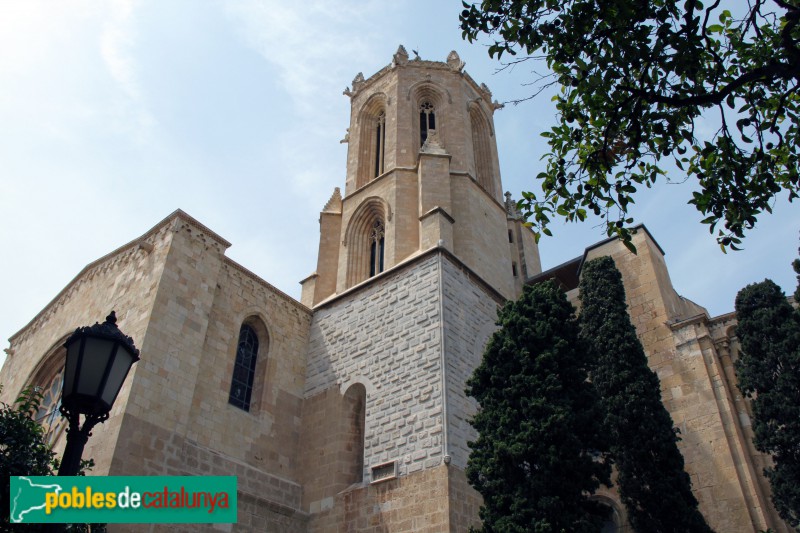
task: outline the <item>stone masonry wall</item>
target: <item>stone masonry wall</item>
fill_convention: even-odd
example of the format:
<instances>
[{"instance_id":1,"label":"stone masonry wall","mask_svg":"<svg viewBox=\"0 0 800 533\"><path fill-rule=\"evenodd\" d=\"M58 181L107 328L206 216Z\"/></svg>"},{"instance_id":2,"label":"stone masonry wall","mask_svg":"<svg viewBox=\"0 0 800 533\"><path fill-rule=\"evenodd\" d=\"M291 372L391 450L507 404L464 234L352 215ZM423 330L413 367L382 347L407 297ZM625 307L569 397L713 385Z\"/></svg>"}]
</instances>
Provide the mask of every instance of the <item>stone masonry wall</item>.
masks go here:
<instances>
[{"instance_id":1,"label":"stone masonry wall","mask_svg":"<svg viewBox=\"0 0 800 533\"><path fill-rule=\"evenodd\" d=\"M305 516L299 511L302 491L296 473L307 334L310 311L223 256L223 252L202 229L178 220L143 345L139 370L133 382L110 473L114 475L237 475L241 502L238 525L228 531L270 530L304 532ZM256 379L249 412L227 404L240 324L255 317L262 325Z\"/></svg>"},{"instance_id":2,"label":"stone masonry wall","mask_svg":"<svg viewBox=\"0 0 800 533\"><path fill-rule=\"evenodd\" d=\"M447 408L448 453L451 457L451 465L462 469L466 468L469 452L468 441L477 439L477 434L469 422L477 409L477 402L465 394L465 383L481 360L486 343L496 329L497 311L501 302L498 296L492 294L470 278L463 268L449 260L444 260L442 281L444 298L444 318L445 348L447 364L445 369L447 384L446 394Z\"/></svg>"},{"instance_id":3,"label":"stone masonry wall","mask_svg":"<svg viewBox=\"0 0 800 533\"><path fill-rule=\"evenodd\" d=\"M116 462L113 475L164 475L175 476L186 475L237 476L238 515L236 524L168 524L148 527L147 531L168 532L223 531L234 532L264 531L286 533L305 533L307 515L299 511L302 492L301 486L297 483L254 467L218 451L207 448L174 432L131 415L125 415L121 431L125 438L121 438L117 447L118 454L127 456L129 460ZM141 524L125 525L108 525L111 533L144 531Z\"/></svg>"},{"instance_id":4,"label":"stone masonry wall","mask_svg":"<svg viewBox=\"0 0 800 533\"><path fill-rule=\"evenodd\" d=\"M170 221L164 221L147 234L90 264L29 324L11 338L10 352L0 375L3 390L0 399L7 403L13 402L23 388L29 384L44 385L30 382L43 364L57 368L63 366L63 361L50 365L43 359L53 352L76 328L102 322L111 310L116 310L120 329L133 338L139 349L144 344L152 307L171 245L173 236ZM96 465L92 473L96 475L105 475L109 471L121 421L131 386L140 365L133 366L122 388L108 420L95 428L84 452L84 457L94 459ZM53 447L60 454L66 441L63 434ZM62 352L54 355L63 357Z\"/></svg>"},{"instance_id":5,"label":"stone masonry wall","mask_svg":"<svg viewBox=\"0 0 800 533\"><path fill-rule=\"evenodd\" d=\"M448 501L448 469L444 464L437 467L418 471L410 475L342 492L336 495L332 506L327 510L311 517L308 529L308 533L338 533L347 532L370 533L441 533L453 531L449 526Z\"/></svg>"},{"instance_id":6,"label":"stone masonry wall","mask_svg":"<svg viewBox=\"0 0 800 533\"><path fill-rule=\"evenodd\" d=\"M199 444L261 469L289 479L297 480L297 452L306 361L307 335L311 314L307 309L228 260L222 267L217 284L202 353L202 373L197 376L192 396L192 402L186 436ZM260 331L258 361L249 412L231 405L228 401L240 327L247 320L257 320L267 331Z\"/></svg>"},{"instance_id":7,"label":"stone masonry wall","mask_svg":"<svg viewBox=\"0 0 800 533\"><path fill-rule=\"evenodd\" d=\"M360 382L366 387L365 468L364 480L370 480L370 466L393 460L398 461L398 474L403 475L438 465L441 461L442 429L440 326L438 282L438 263L434 254L394 271L385 273L367 286L316 310L311 326L305 395L308 399L336 386L342 395L350 384Z\"/></svg>"}]
</instances>

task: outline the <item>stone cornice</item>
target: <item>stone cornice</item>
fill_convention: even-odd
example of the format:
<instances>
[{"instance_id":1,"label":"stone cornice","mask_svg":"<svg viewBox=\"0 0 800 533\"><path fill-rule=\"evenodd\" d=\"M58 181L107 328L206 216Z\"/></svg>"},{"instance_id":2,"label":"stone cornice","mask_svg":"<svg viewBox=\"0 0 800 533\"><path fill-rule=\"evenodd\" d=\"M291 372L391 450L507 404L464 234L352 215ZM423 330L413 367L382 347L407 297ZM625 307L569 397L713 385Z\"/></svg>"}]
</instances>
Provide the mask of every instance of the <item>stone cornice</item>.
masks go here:
<instances>
[{"instance_id":1,"label":"stone cornice","mask_svg":"<svg viewBox=\"0 0 800 533\"><path fill-rule=\"evenodd\" d=\"M466 274L468 278L480 286L500 305L505 304L506 298L464 263L454 254L442 246L435 246L405 259L392 267L337 294L332 295L314 306L311 311L316 311L329 306L341 299L359 292L382 280L386 279L436 254L447 256L454 265Z\"/></svg>"},{"instance_id":2,"label":"stone cornice","mask_svg":"<svg viewBox=\"0 0 800 533\"><path fill-rule=\"evenodd\" d=\"M307 307L262 278L238 263L225 256L224 261L225 265L243 274L263 287L304 312L311 313L311 310ZM316 275L315 273L308 277Z\"/></svg>"}]
</instances>

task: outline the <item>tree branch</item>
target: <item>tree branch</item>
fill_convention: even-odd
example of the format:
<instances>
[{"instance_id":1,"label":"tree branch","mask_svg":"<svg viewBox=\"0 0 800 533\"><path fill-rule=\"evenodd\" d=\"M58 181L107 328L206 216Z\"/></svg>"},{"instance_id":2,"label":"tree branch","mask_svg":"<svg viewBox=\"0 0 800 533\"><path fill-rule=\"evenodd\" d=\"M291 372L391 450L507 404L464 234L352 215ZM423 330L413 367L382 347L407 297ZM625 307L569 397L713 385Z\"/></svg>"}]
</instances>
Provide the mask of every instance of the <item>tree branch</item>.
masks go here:
<instances>
[{"instance_id":1,"label":"tree branch","mask_svg":"<svg viewBox=\"0 0 800 533\"><path fill-rule=\"evenodd\" d=\"M666 96L659 94L648 92L639 88L621 85L620 88L642 98L649 103L661 103L673 107L700 106L716 105L723 101L727 96L743 86L762 79L777 78L789 79L794 78L800 79L800 73L793 69L790 65L782 63L773 63L766 66L757 68L744 74L727 85L719 91L687 97Z\"/></svg>"}]
</instances>

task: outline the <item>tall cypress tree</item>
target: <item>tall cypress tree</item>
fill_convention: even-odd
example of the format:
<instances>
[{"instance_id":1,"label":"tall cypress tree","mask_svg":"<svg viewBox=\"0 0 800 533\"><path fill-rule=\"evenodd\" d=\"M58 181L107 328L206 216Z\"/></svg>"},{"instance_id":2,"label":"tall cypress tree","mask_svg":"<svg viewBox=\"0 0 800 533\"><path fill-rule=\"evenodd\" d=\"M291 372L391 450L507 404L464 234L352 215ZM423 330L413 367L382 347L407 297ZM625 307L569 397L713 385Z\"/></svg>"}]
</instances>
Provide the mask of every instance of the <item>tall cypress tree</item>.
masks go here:
<instances>
[{"instance_id":1,"label":"tall cypress tree","mask_svg":"<svg viewBox=\"0 0 800 533\"><path fill-rule=\"evenodd\" d=\"M697 501L692 493L690 478L684 470L684 460L676 444L679 439L670 416L662 403L658 376L648 367L647 358L628 315L621 274L610 257L603 257L587 262L582 269L580 287L581 309L580 318L581 336L588 343L593 359L592 380L601 396L604 408L604 425L609 435L611 455L617 467L619 492L634 530L638 532L664 533L711 532L697 508Z\"/></svg>"},{"instance_id":2,"label":"tall cypress tree","mask_svg":"<svg viewBox=\"0 0 800 533\"><path fill-rule=\"evenodd\" d=\"M741 392L752 399L754 443L758 450L772 455L775 467L764 470L772 488L772 500L781 517L796 528L800 525L800 311L793 308L780 288L770 280L750 285L739 291L736 299L737 335L740 340L741 352L736 368ZM800 265L795 261L795 268L800 275Z\"/></svg>"},{"instance_id":3,"label":"tall cypress tree","mask_svg":"<svg viewBox=\"0 0 800 533\"><path fill-rule=\"evenodd\" d=\"M484 532L598 532L604 509L587 498L601 483L608 483L610 467L598 457L603 448L599 400L593 387L587 380L587 354L579 335L573 308L556 284L548 283L526 287L519 300L508 302L498 315L499 330L490 338L481 363L467 383L467 393L478 400L480 408L472 423L479 433L478 440L469 443L472 449L466 472L469 482L483 495L484 503L480 511Z\"/></svg>"}]
</instances>

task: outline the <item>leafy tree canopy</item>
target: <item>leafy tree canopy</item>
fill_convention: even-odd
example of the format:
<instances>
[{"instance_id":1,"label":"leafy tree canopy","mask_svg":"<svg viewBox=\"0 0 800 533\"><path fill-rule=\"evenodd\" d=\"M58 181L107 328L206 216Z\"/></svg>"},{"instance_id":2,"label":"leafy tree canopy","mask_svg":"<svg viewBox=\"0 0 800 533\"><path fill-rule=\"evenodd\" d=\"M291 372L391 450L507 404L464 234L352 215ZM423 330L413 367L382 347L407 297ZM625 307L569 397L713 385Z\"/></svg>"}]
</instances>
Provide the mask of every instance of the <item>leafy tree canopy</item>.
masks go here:
<instances>
[{"instance_id":1,"label":"leafy tree canopy","mask_svg":"<svg viewBox=\"0 0 800 533\"><path fill-rule=\"evenodd\" d=\"M628 517L635 531L668 533L712 533L697 507L698 503L692 492L690 479L684 468L684 460L677 446L678 437L671 418L662 402L658 377L649 367L647 358L628 314L622 276L610 256L588 261L582 268L580 285L581 311L580 317L581 333L590 349L593 361L591 376L604 405L604 425L609 435L611 456L617 467L620 496L628 511Z\"/></svg>"},{"instance_id":2,"label":"leafy tree canopy","mask_svg":"<svg viewBox=\"0 0 800 533\"><path fill-rule=\"evenodd\" d=\"M460 18L464 37L473 42L482 32L496 38L488 53L493 57L522 54L521 60L543 57L552 73L539 81L561 85L556 100L558 124L543 135L549 139L550 151L545 172L540 173L542 195L524 191L520 206L537 233L551 234L548 225L554 215L570 221L583 221L590 212L604 219L608 236L618 235L631 250L629 229L634 222L627 212L637 190L667 178L663 165L671 159L679 169L697 180L698 188L689 201L703 214L712 234L721 223L717 238L723 248L736 248L762 211L770 212L776 196L785 190L790 201L799 195L800 97L800 0L736 0L731 6L737 13L726 10L722 0L504 0L485 0L472 5L465 2ZM703 114L720 128L709 138L698 134L698 121Z\"/></svg>"},{"instance_id":3,"label":"leafy tree canopy","mask_svg":"<svg viewBox=\"0 0 800 533\"><path fill-rule=\"evenodd\" d=\"M498 323L501 327L489 341L481 363L467 383L467 393L479 402L480 408L472 423L480 436L469 445L472 449L466 472L469 482L483 495L484 503L480 511L484 532L598 532L605 510L587 497L602 483L609 484L610 466L599 459L604 449L599 400L593 387L587 380L587 350L580 339L572 307L561 290L552 281L534 286L527 286L519 300L508 302L499 313Z\"/></svg>"},{"instance_id":4,"label":"leafy tree canopy","mask_svg":"<svg viewBox=\"0 0 800 533\"><path fill-rule=\"evenodd\" d=\"M758 450L772 455L774 467L765 470L772 488L772 500L781 516L794 527L800 526L800 311L793 308L780 288L770 280L750 285L741 290L736 298L737 332L741 346L741 354L736 366L739 387L743 394L752 398L754 443Z\"/></svg>"}]
</instances>

